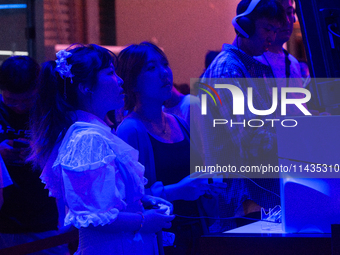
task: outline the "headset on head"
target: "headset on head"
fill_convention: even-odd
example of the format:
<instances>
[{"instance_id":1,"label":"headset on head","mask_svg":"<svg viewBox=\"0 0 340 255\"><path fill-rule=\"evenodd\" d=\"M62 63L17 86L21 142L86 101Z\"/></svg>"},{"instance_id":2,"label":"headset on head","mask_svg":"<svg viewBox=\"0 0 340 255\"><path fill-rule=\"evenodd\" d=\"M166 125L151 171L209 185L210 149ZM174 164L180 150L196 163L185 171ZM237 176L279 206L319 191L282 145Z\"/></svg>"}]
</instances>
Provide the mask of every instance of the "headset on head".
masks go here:
<instances>
[{"instance_id":1,"label":"headset on head","mask_svg":"<svg viewBox=\"0 0 340 255\"><path fill-rule=\"evenodd\" d=\"M249 38L255 31L255 25L253 21L246 17L245 16L249 15L255 8L257 5L261 0L252 0L249 5L246 11L240 14L233 18L232 23L237 32L246 38Z\"/></svg>"}]
</instances>

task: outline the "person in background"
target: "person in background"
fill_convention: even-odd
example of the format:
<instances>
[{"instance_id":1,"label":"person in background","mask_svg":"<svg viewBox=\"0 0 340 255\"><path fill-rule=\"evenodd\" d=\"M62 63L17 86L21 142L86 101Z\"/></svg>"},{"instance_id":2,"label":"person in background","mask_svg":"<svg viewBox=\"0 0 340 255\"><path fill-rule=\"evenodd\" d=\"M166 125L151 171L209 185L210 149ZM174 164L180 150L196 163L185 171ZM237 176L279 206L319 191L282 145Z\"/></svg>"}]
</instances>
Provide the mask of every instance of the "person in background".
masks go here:
<instances>
[{"instance_id":1,"label":"person in background","mask_svg":"<svg viewBox=\"0 0 340 255\"><path fill-rule=\"evenodd\" d=\"M58 226L58 212L55 199L48 196L48 191L44 187L39 177L41 173L41 169L33 169L32 164L25 162L30 151L29 144L30 137L29 120L29 112L33 106L37 95L37 79L39 74L40 68L36 61L29 57L25 56L15 56L9 58L2 63L0 70L0 87L2 94L0 102L0 153L4 163L0 169L3 174L7 169L13 185L3 188L3 204L0 210L0 248L5 248L49 237L57 234ZM62 254L66 252L68 248L62 247L57 247L48 250L40 252L36 254Z\"/></svg>"},{"instance_id":2,"label":"person in background","mask_svg":"<svg viewBox=\"0 0 340 255\"><path fill-rule=\"evenodd\" d=\"M264 52L262 56L256 56L255 58L265 64L271 67L276 78L301 78L301 75L299 63L296 59L283 48L284 43L288 41L293 31L293 26L295 22L295 10L293 6L293 0L278 0L282 5L284 7L287 21L278 31L275 39L268 48L268 51ZM280 84L279 82L278 87L283 87L287 84ZM294 84L288 84L291 86Z\"/></svg>"},{"instance_id":3,"label":"person in background","mask_svg":"<svg viewBox=\"0 0 340 255\"><path fill-rule=\"evenodd\" d=\"M262 110L271 108L272 102L271 98L272 87L276 86L274 78L271 68L257 61L253 56L259 56L266 52L274 41L279 28L284 25L287 20L283 6L275 0L241 0L237 7L237 15L232 22L235 28L236 36L232 44L224 44L221 52L208 67L201 80L203 88L207 89L204 83L214 87L215 83L232 84L239 88L245 96L245 102L247 102L247 89L251 86L253 93L253 103L256 109ZM205 165L227 165L234 166L238 169L244 165L254 166L267 163L277 165L277 150L275 130L268 125L260 128L250 128L241 124L230 127L230 122L243 123L243 120L254 119L261 119L265 116L257 116L246 108L243 115L233 115L233 100L231 92L227 89L215 88L216 92L219 96L223 105L214 106L211 101L207 100L207 114L203 117L203 141L205 153ZM280 203L277 193L279 193L279 185L271 180L259 179L254 180L259 186L246 179L238 179L242 176L235 174L230 174L226 180L228 187L223 194L218 195L218 208L213 208L212 213L222 218L255 214L259 214L260 207L271 208ZM217 232L237 227L237 223L232 220L220 220L211 225L210 232ZM219 129L214 129L211 124L213 119L224 119L229 121L227 125L219 125ZM276 117L276 113L264 117L270 119Z\"/></svg>"},{"instance_id":4,"label":"person in background","mask_svg":"<svg viewBox=\"0 0 340 255\"><path fill-rule=\"evenodd\" d=\"M286 87L304 87L302 76L300 69L300 65L298 61L295 57L288 53L288 51L283 48L284 43L286 43L290 38L293 31L293 26L296 20L295 15L295 10L293 6L293 0L277 0L281 3L285 10L287 21L278 31L275 39L268 48L268 51L263 53L263 55L253 57L262 63L271 67L272 70L276 79L278 91L279 105L281 98L281 88ZM301 111L293 105L287 105L287 114L292 115L302 115ZM296 98L304 97L304 94L289 94L289 96Z\"/></svg>"},{"instance_id":5,"label":"person in background","mask_svg":"<svg viewBox=\"0 0 340 255\"><path fill-rule=\"evenodd\" d=\"M174 204L174 212L177 216L170 231L175 233L175 245L165 250L169 254L197 254L199 246L198 239L202 233L202 228L200 223L197 200L211 189L207 179L190 178L190 155L201 163L201 159L197 150L190 142L189 130L186 122L175 115L168 114L162 111L162 104L170 98L173 84L172 71L166 56L162 50L152 43L145 42L132 45L124 49L118 56L118 67L117 72L124 80L123 90L126 95L125 108L129 113L119 126L117 130L117 135L139 151L139 160L145 167L145 174L149 181L147 188L151 194L165 198Z\"/></svg>"},{"instance_id":6,"label":"person in background","mask_svg":"<svg viewBox=\"0 0 340 255\"><path fill-rule=\"evenodd\" d=\"M137 161L138 152L113 134L104 121L107 112L122 107L124 103L124 97L121 86L123 81L115 72L115 55L106 49L91 43L90 45L74 45L67 49L57 52L57 61L49 61L44 64L41 73L41 81L38 92L39 95L33 110L31 122L32 130L32 152L30 159L43 169L41 177L51 195L64 201L68 209L64 224L74 226L79 229L79 246L76 254L86 255L101 254L158 254L155 233L164 228L170 228L173 216L165 215L166 209L156 209L144 210L141 200L145 199L144 192L144 167ZM152 198L155 205L160 204L172 205L163 199Z\"/></svg>"}]
</instances>

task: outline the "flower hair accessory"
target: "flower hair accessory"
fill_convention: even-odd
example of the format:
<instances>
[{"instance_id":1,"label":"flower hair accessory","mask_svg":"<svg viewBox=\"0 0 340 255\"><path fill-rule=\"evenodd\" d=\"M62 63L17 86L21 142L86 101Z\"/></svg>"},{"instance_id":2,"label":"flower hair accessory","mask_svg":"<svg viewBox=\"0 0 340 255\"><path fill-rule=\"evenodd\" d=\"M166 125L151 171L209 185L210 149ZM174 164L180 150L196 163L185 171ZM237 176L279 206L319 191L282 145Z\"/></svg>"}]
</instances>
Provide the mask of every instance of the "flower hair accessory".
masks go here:
<instances>
[{"instance_id":1,"label":"flower hair accessory","mask_svg":"<svg viewBox=\"0 0 340 255\"><path fill-rule=\"evenodd\" d=\"M60 50L60 51L56 53L57 60L55 61L57 65L55 69L60 75L63 79L67 78L71 78L71 83L73 82L72 79L73 76L71 72L72 65L67 63L67 58L73 55L71 54L73 53L68 52L65 50Z\"/></svg>"}]
</instances>

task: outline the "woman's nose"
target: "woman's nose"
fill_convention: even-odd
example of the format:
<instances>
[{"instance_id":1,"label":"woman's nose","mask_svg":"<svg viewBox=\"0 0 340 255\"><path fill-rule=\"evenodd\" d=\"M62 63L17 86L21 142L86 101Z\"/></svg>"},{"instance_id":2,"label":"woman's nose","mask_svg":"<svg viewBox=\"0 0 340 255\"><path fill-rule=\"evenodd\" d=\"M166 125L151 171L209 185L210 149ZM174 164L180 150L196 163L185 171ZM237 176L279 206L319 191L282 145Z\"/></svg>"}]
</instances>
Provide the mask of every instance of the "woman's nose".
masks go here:
<instances>
[{"instance_id":1,"label":"woman's nose","mask_svg":"<svg viewBox=\"0 0 340 255\"><path fill-rule=\"evenodd\" d=\"M166 77L166 78L170 76L170 72L171 72L170 68L166 67L162 67L161 71L161 75L162 77Z\"/></svg>"},{"instance_id":2,"label":"woman's nose","mask_svg":"<svg viewBox=\"0 0 340 255\"><path fill-rule=\"evenodd\" d=\"M121 78L117 75L116 74L117 78L117 82L119 86L122 86L124 82L122 79L123 78Z\"/></svg>"}]
</instances>

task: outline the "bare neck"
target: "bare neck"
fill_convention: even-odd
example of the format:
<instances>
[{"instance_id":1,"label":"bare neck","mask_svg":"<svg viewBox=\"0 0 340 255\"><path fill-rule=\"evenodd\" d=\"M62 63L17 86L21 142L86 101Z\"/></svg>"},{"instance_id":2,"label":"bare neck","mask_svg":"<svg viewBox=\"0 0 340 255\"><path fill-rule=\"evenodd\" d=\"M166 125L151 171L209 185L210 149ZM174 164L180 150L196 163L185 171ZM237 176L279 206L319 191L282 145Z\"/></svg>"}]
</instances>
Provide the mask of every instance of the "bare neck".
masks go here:
<instances>
[{"instance_id":1,"label":"bare neck","mask_svg":"<svg viewBox=\"0 0 340 255\"><path fill-rule=\"evenodd\" d=\"M163 115L162 109L162 105L153 102L143 103L137 102L136 107L135 105L134 111L141 119L151 121L155 123L162 123L163 118L162 113Z\"/></svg>"},{"instance_id":2,"label":"bare neck","mask_svg":"<svg viewBox=\"0 0 340 255\"><path fill-rule=\"evenodd\" d=\"M164 106L167 108L171 108L174 107L179 104L182 100L184 96L184 95L177 91L177 89L173 88L171 97L169 98L171 99L169 99L164 102Z\"/></svg>"}]
</instances>

